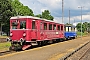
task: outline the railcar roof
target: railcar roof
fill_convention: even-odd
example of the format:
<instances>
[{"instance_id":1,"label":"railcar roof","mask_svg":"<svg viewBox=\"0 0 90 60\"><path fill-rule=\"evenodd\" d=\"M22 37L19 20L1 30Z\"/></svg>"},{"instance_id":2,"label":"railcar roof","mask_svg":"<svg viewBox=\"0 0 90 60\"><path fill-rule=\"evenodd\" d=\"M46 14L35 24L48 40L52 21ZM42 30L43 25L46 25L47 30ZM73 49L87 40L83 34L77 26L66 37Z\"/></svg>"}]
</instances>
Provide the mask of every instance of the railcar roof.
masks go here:
<instances>
[{"instance_id":1,"label":"railcar roof","mask_svg":"<svg viewBox=\"0 0 90 60\"><path fill-rule=\"evenodd\" d=\"M54 21L49 20L41 18L30 16L14 16L16 17L12 17L9 19L14 19L25 18L31 18L36 20L39 19L39 20L43 20L56 23L59 24L64 24L62 23L58 23Z\"/></svg>"},{"instance_id":2,"label":"railcar roof","mask_svg":"<svg viewBox=\"0 0 90 60\"><path fill-rule=\"evenodd\" d=\"M71 27L76 28L76 26L70 25L65 25L65 27Z\"/></svg>"}]
</instances>

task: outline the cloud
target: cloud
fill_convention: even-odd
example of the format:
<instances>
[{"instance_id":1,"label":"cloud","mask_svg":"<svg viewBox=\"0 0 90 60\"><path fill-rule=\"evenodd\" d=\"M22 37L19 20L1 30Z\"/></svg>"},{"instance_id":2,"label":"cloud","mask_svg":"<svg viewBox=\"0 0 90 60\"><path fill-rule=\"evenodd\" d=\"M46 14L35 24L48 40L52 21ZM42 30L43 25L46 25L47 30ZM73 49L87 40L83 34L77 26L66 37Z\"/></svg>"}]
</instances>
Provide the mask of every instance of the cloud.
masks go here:
<instances>
[{"instance_id":1,"label":"cloud","mask_svg":"<svg viewBox=\"0 0 90 60\"><path fill-rule=\"evenodd\" d=\"M45 12L43 11L47 10L49 9L43 9L45 8L41 9L41 12Z\"/></svg>"},{"instance_id":2,"label":"cloud","mask_svg":"<svg viewBox=\"0 0 90 60\"><path fill-rule=\"evenodd\" d=\"M58 9L59 6L60 8L59 4L61 3L61 0L38 0L40 3L46 5L44 6L48 6L48 8L53 9Z\"/></svg>"},{"instance_id":3,"label":"cloud","mask_svg":"<svg viewBox=\"0 0 90 60\"><path fill-rule=\"evenodd\" d=\"M90 15L82 15L82 20L89 20L90 23Z\"/></svg>"},{"instance_id":4,"label":"cloud","mask_svg":"<svg viewBox=\"0 0 90 60\"><path fill-rule=\"evenodd\" d=\"M58 17L55 17L54 20L56 23L62 23L62 19Z\"/></svg>"},{"instance_id":5,"label":"cloud","mask_svg":"<svg viewBox=\"0 0 90 60\"><path fill-rule=\"evenodd\" d=\"M52 16L54 16L54 20L57 22L60 22L61 24L62 20L62 0L20 0L20 2L21 2L25 5L26 5L33 10L34 14L41 14L41 12L45 10L49 10L50 11ZM90 10L89 5L90 7L90 1L88 0L63 0L64 2L63 6L64 4L64 23L67 23L69 18L68 19L69 13L69 9L70 11L70 15L71 23L73 23L75 19L76 22L80 22L81 18L80 19L81 15L81 9L77 7L80 6L84 6L83 10L82 8L83 22L88 21L90 21L90 16L89 18L90 14Z\"/></svg>"},{"instance_id":6,"label":"cloud","mask_svg":"<svg viewBox=\"0 0 90 60\"><path fill-rule=\"evenodd\" d=\"M79 22L81 22L81 15L79 16L75 16L70 18L70 23ZM90 15L82 15L82 21L85 22L90 22ZM55 17L54 20L55 22L62 23L62 17ZM64 23L69 23L69 18L68 17L64 17Z\"/></svg>"}]
</instances>

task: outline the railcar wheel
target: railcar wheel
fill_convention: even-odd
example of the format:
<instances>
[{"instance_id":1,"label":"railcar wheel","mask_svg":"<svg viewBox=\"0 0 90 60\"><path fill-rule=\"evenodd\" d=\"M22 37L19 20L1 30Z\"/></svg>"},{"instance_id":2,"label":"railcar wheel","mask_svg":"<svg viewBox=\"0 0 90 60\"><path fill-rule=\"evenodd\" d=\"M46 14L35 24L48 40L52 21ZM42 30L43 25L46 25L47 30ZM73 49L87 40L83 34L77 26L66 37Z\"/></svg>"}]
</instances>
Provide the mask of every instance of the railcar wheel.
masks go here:
<instances>
[{"instance_id":1,"label":"railcar wheel","mask_svg":"<svg viewBox=\"0 0 90 60\"><path fill-rule=\"evenodd\" d=\"M41 46L41 41L36 42L38 43L38 46Z\"/></svg>"},{"instance_id":2,"label":"railcar wheel","mask_svg":"<svg viewBox=\"0 0 90 60\"><path fill-rule=\"evenodd\" d=\"M76 37L73 37L74 40Z\"/></svg>"},{"instance_id":3,"label":"railcar wheel","mask_svg":"<svg viewBox=\"0 0 90 60\"><path fill-rule=\"evenodd\" d=\"M65 37L64 40L67 41L69 39Z\"/></svg>"},{"instance_id":4,"label":"railcar wheel","mask_svg":"<svg viewBox=\"0 0 90 60\"><path fill-rule=\"evenodd\" d=\"M43 45L47 45L48 43L48 41L46 39L43 43L45 44Z\"/></svg>"},{"instance_id":5,"label":"railcar wheel","mask_svg":"<svg viewBox=\"0 0 90 60\"><path fill-rule=\"evenodd\" d=\"M41 46L45 45L44 44L43 40L42 42L41 40Z\"/></svg>"},{"instance_id":6,"label":"railcar wheel","mask_svg":"<svg viewBox=\"0 0 90 60\"><path fill-rule=\"evenodd\" d=\"M17 51L19 49L16 47L14 47L14 50Z\"/></svg>"},{"instance_id":7,"label":"railcar wheel","mask_svg":"<svg viewBox=\"0 0 90 60\"><path fill-rule=\"evenodd\" d=\"M38 43L38 46L43 46L45 44L43 43L45 42L41 41L36 42Z\"/></svg>"},{"instance_id":8,"label":"railcar wheel","mask_svg":"<svg viewBox=\"0 0 90 60\"><path fill-rule=\"evenodd\" d=\"M17 48L15 47L11 47L13 46L9 47L9 51L17 51Z\"/></svg>"},{"instance_id":9,"label":"railcar wheel","mask_svg":"<svg viewBox=\"0 0 90 60\"><path fill-rule=\"evenodd\" d=\"M76 39L78 37L76 36L73 38Z\"/></svg>"},{"instance_id":10,"label":"railcar wheel","mask_svg":"<svg viewBox=\"0 0 90 60\"><path fill-rule=\"evenodd\" d=\"M9 50L10 51L12 51L12 47L10 45Z\"/></svg>"}]
</instances>

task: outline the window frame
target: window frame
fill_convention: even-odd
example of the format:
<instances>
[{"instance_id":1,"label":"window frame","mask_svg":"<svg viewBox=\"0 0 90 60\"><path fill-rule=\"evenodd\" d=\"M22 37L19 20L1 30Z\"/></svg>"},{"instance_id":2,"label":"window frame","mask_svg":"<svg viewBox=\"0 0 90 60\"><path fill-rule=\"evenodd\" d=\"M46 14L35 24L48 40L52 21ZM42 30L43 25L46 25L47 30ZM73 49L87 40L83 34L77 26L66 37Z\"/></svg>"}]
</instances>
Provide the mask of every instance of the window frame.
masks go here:
<instances>
[{"instance_id":1,"label":"window frame","mask_svg":"<svg viewBox=\"0 0 90 60\"><path fill-rule=\"evenodd\" d=\"M19 30L20 29L26 29L26 20L19 20L20 26ZM21 23L22 21L25 22L25 26L21 28Z\"/></svg>"},{"instance_id":2,"label":"window frame","mask_svg":"<svg viewBox=\"0 0 90 60\"><path fill-rule=\"evenodd\" d=\"M60 30L60 25L57 25L57 30L61 31Z\"/></svg>"},{"instance_id":3,"label":"window frame","mask_svg":"<svg viewBox=\"0 0 90 60\"><path fill-rule=\"evenodd\" d=\"M42 24L44 24L44 30L47 30L47 23L46 22ZM46 25L45 26L45 24L46 24Z\"/></svg>"},{"instance_id":4,"label":"window frame","mask_svg":"<svg viewBox=\"0 0 90 60\"><path fill-rule=\"evenodd\" d=\"M63 31L64 27L63 29L63 25L61 25L61 31Z\"/></svg>"},{"instance_id":5,"label":"window frame","mask_svg":"<svg viewBox=\"0 0 90 60\"><path fill-rule=\"evenodd\" d=\"M18 29L18 25L19 25L18 20L11 20L11 24L11 29ZM14 23L14 21L17 25L13 25L12 23Z\"/></svg>"},{"instance_id":6,"label":"window frame","mask_svg":"<svg viewBox=\"0 0 90 60\"><path fill-rule=\"evenodd\" d=\"M52 30L52 25L54 24L49 23L49 30Z\"/></svg>"},{"instance_id":7,"label":"window frame","mask_svg":"<svg viewBox=\"0 0 90 60\"><path fill-rule=\"evenodd\" d=\"M36 24L35 20L32 20L32 28L30 29L36 29Z\"/></svg>"},{"instance_id":8,"label":"window frame","mask_svg":"<svg viewBox=\"0 0 90 60\"><path fill-rule=\"evenodd\" d=\"M53 24L53 30L57 30L56 25L57 24Z\"/></svg>"}]
</instances>

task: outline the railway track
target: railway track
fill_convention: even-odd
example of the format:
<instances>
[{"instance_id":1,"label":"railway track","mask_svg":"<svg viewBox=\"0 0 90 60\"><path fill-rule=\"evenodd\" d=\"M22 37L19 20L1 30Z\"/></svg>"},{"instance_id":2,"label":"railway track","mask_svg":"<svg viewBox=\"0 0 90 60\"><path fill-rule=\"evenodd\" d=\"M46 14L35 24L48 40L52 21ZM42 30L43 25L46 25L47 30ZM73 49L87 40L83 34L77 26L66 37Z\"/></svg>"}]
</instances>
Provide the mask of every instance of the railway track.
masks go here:
<instances>
[{"instance_id":1,"label":"railway track","mask_svg":"<svg viewBox=\"0 0 90 60\"><path fill-rule=\"evenodd\" d=\"M7 42L6 39L7 38L0 38L0 43Z\"/></svg>"},{"instance_id":2,"label":"railway track","mask_svg":"<svg viewBox=\"0 0 90 60\"><path fill-rule=\"evenodd\" d=\"M0 52L0 56L6 55L9 54L17 52L15 51L3 51L5 52Z\"/></svg>"},{"instance_id":3,"label":"railway track","mask_svg":"<svg viewBox=\"0 0 90 60\"><path fill-rule=\"evenodd\" d=\"M84 58L86 54L87 55L89 51L90 53L90 48L88 48L81 56L78 60L82 60L83 58L83 56Z\"/></svg>"},{"instance_id":4,"label":"railway track","mask_svg":"<svg viewBox=\"0 0 90 60\"><path fill-rule=\"evenodd\" d=\"M66 56L67 57L61 60L89 60L90 56L89 57L90 51L90 46L89 48L90 44L90 40L89 42L83 45L81 45L83 46L78 49L80 50L76 50L72 53Z\"/></svg>"}]
</instances>

